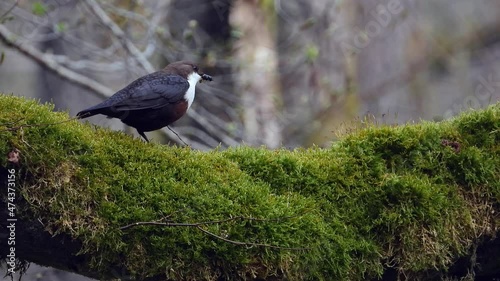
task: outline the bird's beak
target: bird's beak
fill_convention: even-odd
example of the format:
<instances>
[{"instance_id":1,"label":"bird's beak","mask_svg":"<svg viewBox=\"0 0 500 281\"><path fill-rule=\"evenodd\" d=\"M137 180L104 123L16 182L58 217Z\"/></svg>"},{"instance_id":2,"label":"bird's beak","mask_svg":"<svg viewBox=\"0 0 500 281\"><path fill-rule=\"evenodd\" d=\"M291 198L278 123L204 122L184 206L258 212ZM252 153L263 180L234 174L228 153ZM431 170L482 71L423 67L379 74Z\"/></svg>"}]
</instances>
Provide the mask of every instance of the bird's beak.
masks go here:
<instances>
[{"instance_id":1,"label":"bird's beak","mask_svg":"<svg viewBox=\"0 0 500 281\"><path fill-rule=\"evenodd\" d=\"M200 82L203 82L203 80L209 81L213 81L212 77L209 75L205 74L201 74L201 77Z\"/></svg>"}]
</instances>

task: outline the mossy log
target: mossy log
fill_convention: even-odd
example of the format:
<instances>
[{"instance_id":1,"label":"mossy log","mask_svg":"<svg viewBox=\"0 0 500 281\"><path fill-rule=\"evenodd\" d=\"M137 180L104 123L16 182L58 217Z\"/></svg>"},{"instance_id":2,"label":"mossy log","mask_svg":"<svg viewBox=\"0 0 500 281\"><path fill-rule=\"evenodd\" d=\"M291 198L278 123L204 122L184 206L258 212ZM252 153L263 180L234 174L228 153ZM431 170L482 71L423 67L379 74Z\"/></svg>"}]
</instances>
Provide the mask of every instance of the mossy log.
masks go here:
<instances>
[{"instance_id":1,"label":"mossy log","mask_svg":"<svg viewBox=\"0 0 500 281\"><path fill-rule=\"evenodd\" d=\"M498 215L500 211L500 103L483 110L467 112L452 120L396 126L370 126L346 136L329 147L288 150L242 147L205 152L144 142L125 134L70 120L67 113L53 111L52 105L9 95L0 95L0 152L5 155L18 149L20 157L11 153L11 162L5 156L0 163L4 179L11 169L15 169L16 258L103 279L166 280L282 279L295 280L373 280L462 278L466 276L499 277ZM2 207L0 257L8 260L9 249L5 232L9 210ZM2 206L10 201L5 188L1 188ZM154 222L158 224L124 227L137 222Z\"/></svg>"}]
</instances>

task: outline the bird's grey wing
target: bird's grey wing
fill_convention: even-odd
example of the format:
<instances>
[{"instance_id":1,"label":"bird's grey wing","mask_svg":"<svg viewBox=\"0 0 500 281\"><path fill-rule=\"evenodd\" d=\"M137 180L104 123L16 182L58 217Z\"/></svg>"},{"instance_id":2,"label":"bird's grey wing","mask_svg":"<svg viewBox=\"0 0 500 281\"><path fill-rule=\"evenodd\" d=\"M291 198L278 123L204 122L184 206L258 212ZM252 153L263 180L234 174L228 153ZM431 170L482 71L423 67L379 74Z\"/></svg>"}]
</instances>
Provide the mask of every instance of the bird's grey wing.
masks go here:
<instances>
[{"instance_id":1,"label":"bird's grey wing","mask_svg":"<svg viewBox=\"0 0 500 281\"><path fill-rule=\"evenodd\" d=\"M186 91L189 87L188 81L182 77L177 75L166 75L163 73L156 72L137 79L126 87L118 92L108 100L111 102L106 106L113 108L113 110L120 111L151 109L160 108L167 105L176 103L182 100Z\"/></svg>"},{"instance_id":2,"label":"bird's grey wing","mask_svg":"<svg viewBox=\"0 0 500 281\"><path fill-rule=\"evenodd\" d=\"M140 78L136 80L129 85L118 92L115 99L110 106L115 110L120 111L130 110L153 109L180 102L184 97L184 95L189 87L189 82L181 76L160 74L156 72Z\"/></svg>"},{"instance_id":3,"label":"bird's grey wing","mask_svg":"<svg viewBox=\"0 0 500 281\"><path fill-rule=\"evenodd\" d=\"M155 72L139 78L101 103L81 111L76 115L82 119L97 114L104 114L110 117L116 117L121 116L121 112L134 110L155 109L180 102L183 98L185 93L189 87L188 81L182 77L177 75L171 75L161 72Z\"/></svg>"}]
</instances>

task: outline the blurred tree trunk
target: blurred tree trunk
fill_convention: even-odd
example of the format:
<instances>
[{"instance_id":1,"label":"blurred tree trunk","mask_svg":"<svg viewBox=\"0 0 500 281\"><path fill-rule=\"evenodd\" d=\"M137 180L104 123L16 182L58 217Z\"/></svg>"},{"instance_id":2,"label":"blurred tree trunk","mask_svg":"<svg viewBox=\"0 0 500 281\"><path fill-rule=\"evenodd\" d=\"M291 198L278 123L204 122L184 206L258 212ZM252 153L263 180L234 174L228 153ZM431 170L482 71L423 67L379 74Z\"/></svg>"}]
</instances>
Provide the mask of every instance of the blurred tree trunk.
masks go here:
<instances>
[{"instance_id":1,"label":"blurred tree trunk","mask_svg":"<svg viewBox=\"0 0 500 281\"><path fill-rule=\"evenodd\" d=\"M330 27L330 41L331 49L328 55L334 58L329 65L322 66L326 70L335 70L331 73L326 73L337 78L331 81L330 92L324 93L330 95L323 99L329 101L322 104L329 106L326 108L318 108L315 118L319 124L308 138L305 144L309 146L314 145L318 145L327 146L336 139L337 133L341 128L345 127L344 123L349 122L357 117L359 108L358 83L358 68L359 58L358 53L351 49L346 43L349 39L356 31L356 26L359 22L360 16L359 1L340 1L335 7L328 9L331 18L336 18L335 24Z\"/></svg>"},{"instance_id":2,"label":"blurred tree trunk","mask_svg":"<svg viewBox=\"0 0 500 281\"><path fill-rule=\"evenodd\" d=\"M356 58L358 54L343 54L342 44L351 33L357 19L357 3L353 1L347 1L335 2L327 0L308 1L304 0L295 1L278 1L276 9L278 14L279 26L278 47L280 58L281 86L287 90L283 93L286 126L284 130L284 136L287 146L296 146L317 144L321 145L334 139L333 133L341 122L352 119L357 113L357 99L355 93Z\"/></svg>"},{"instance_id":3,"label":"blurred tree trunk","mask_svg":"<svg viewBox=\"0 0 500 281\"><path fill-rule=\"evenodd\" d=\"M358 1L362 15L358 29L367 35L366 43L359 49L359 62L358 69L359 85L358 89L361 102L360 114L371 114L384 123L406 122L410 120L448 118L469 107L483 107L499 97L491 83L485 83L488 76L500 73L499 60L500 40L498 36L500 5L498 1L479 0L475 1L459 0L453 1L453 10L449 5L451 1L390 0L386 2L372 1Z\"/></svg>"},{"instance_id":4,"label":"blurred tree trunk","mask_svg":"<svg viewBox=\"0 0 500 281\"><path fill-rule=\"evenodd\" d=\"M272 1L246 0L237 0L233 5L230 16L230 25L237 30L240 37L235 45L234 56L236 61L234 65L236 75L235 80L235 91L241 95L245 142L251 145L265 145L270 148L276 148L282 144L282 126L279 120L279 115L281 99L279 87L278 58L277 58L275 33L276 27L276 15Z\"/></svg>"}]
</instances>

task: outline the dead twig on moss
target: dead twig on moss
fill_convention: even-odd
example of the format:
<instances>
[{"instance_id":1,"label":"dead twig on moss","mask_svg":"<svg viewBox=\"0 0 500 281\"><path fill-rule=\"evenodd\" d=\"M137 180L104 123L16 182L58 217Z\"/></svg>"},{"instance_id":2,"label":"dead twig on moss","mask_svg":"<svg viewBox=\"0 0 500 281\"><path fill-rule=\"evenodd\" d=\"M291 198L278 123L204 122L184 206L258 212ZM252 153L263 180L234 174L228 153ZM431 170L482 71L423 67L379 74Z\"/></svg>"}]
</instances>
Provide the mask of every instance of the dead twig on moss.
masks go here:
<instances>
[{"instance_id":1,"label":"dead twig on moss","mask_svg":"<svg viewBox=\"0 0 500 281\"><path fill-rule=\"evenodd\" d=\"M205 234L209 236L228 243L235 245L249 247L261 247L277 249L297 251L305 250L309 250L311 248L303 247L286 247L269 244L261 243L247 242L232 240L209 231L203 228L203 226L216 224L220 224L228 222L237 220L260 221L275 221L273 222L280 221L292 218L297 216L291 216L273 219L264 219L247 217L241 216L234 217L220 220L213 221L209 221L193 223L186 223L164 222L155 221L143 222L137 222L133 223L120 227L120 230L126 230L134 227L141 226L148 226L175 227L191 227L195 228Z\"/></svg>"},{"instance_id":2,"label":"dead twig on moss","mask_svg":"<svg viewBox=\"0 0 500 281\"><path fill-rule=\"evenodd\" d=\"M12 122L5 124L0 124L0 127L5 127L5 129L0 129L0 131L16 131L25 128L34 127L51 126L65 123L73 121L78 119L78 117L74 117L63 121L51 123L40 123L30 124L18 125L10 128L8 124L15 124Z\"/></svg>"}]
</instances>

